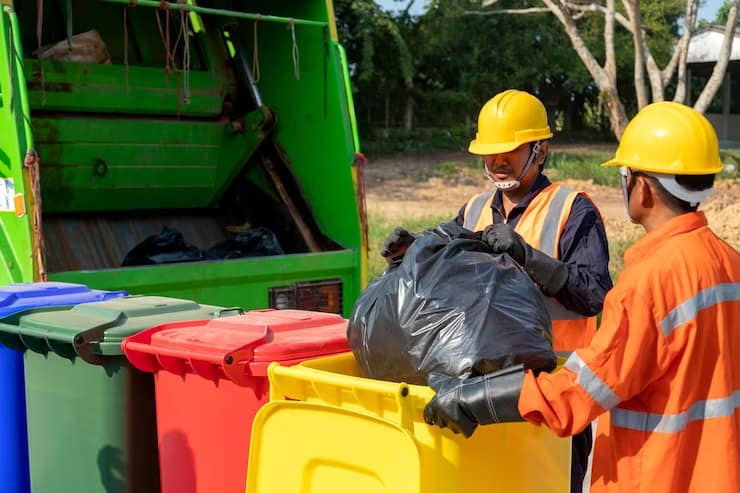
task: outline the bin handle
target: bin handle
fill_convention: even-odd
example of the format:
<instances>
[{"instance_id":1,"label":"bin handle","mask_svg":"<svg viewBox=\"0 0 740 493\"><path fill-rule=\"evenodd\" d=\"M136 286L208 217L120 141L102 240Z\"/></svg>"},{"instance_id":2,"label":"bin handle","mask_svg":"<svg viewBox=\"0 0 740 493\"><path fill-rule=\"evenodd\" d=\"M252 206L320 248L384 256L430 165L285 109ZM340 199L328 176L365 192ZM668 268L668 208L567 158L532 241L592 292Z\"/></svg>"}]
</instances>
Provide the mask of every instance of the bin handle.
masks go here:
<instances>
[{"instance_id":1,"label":"bin handle","mask_svg":"<svg viewBox=\"0 0 740 493\"><path fill-rule=\"evenodd\" d=\"M218 310L214 312L215 317L213 318L221 318L229 315L224 315L225 313L232 312L237 312L237 315L243 315L246 313L244 309L240 307L229 307L231 308L226 308Z\"/></svg>"}]
</instances>

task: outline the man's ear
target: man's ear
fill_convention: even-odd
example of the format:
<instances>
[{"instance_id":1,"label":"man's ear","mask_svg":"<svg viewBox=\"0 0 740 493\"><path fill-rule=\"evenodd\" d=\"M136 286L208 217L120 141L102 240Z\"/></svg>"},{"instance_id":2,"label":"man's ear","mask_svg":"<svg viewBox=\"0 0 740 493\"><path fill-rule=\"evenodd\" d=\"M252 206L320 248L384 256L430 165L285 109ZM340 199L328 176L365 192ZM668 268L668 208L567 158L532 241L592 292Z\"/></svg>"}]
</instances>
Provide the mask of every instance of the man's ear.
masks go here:
<instances>
[{"instance_id":1,"label":"man's ear","mask_svg":"<svg viewBox=\"0 0 740 493\"><path fill-rule=\"evenodd\" d=\"M651 180L644 176L641 175L636 177L637 182L635 188L639 190L639 200L642 207L647 209L655 207L656 192L652 185Z\"/></svg>"},{"instance_id":2,"label":"man's ear","mask_svg":"<svg viewBox=\"0 0 740 493\"><path fill-rule=\"evenodd\" d=\"M535 164L539 166L543 164L549 153L549 141L545 140L540 143L540 150L538 156L536 157Z\"/></svg>"}]
</instances>

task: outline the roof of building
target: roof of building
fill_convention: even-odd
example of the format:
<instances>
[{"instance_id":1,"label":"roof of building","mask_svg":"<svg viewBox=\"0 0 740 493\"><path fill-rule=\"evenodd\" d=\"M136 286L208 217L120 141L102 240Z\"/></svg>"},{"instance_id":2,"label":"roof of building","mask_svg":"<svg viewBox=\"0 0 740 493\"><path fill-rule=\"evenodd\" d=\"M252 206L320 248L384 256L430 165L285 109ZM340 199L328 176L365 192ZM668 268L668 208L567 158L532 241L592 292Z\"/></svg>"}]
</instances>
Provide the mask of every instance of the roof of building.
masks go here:
<instances>
[{"instance_id":1,"label":"roof of building","mask_svg":"<svg viewBox=\"0 0 740 493\"><path fill-rule=\"evenodd\" d=\"M724 38L724 26L718 25L711 25L697 31L691 38L688 51L687 63L701 63L714 62L718 59L720 51ZM735 38L732 44L732 50L730 60L740 60L740 30L735 29Z\"/></svg>"}]
</instances>

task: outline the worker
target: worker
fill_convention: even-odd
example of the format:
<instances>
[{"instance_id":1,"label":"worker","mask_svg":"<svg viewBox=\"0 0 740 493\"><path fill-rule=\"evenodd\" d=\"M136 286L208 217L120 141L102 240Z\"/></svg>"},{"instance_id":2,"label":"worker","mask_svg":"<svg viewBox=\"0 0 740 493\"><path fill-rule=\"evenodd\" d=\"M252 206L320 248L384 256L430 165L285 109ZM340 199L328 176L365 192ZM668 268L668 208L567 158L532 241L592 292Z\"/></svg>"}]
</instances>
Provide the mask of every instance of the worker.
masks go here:
<instances>
[{"instance_id":1,"label":"worker","mask_svg":"<svg viewBox=\"0 0 740 493\"><path fill-rule=\"evenodd\" d=\"M612 492L740 492L740 253L715 235L698 207L712 189L715 175L722 170L716 133L706 118L691 108L671 101L647 105L627 126L614 158L603 166L619 166L628 217L645 228L646 234L625 252L625 269L606 298L601 324L590 346L575 351L560 370L536 375L519 366L464 380L434 374L429 380L438 393L425 407L425 421L470 436L477 425L524 420L547 426L560 436L574 435L598 417L591 483L591 493Z\"/></svg>"},{"instance_id":2,"label":"worker","mask_svg":"<svg viewBox=\"0 0 740 493\"><path fill-rule=\"evenodd\" d=\"M474 231L483 231L482 239L490 245L495 253L506 252L523 267L543 292L552 324L554 351L569 352L588 345L596 330L596 315L601 311L606 293L613 286L608 269L609 255L604 225L598 209L586 195L551 182L543 173L549 150L549 140L553 135L548 125L545 107L535 96L523 91L507 90L496 95L483 106L479 114L477 137L470 143L469 152L483 157L484 172L494 187L473 197L461 208L457 218L458 224ZM571 477L572 493L579 493L588 465L588 458L592 445L591 428L586 428L573 439ZM414 237L402 228L397 228L386 240L381 254L391 261L401 255Z\"/></svg>"}]
</instances>

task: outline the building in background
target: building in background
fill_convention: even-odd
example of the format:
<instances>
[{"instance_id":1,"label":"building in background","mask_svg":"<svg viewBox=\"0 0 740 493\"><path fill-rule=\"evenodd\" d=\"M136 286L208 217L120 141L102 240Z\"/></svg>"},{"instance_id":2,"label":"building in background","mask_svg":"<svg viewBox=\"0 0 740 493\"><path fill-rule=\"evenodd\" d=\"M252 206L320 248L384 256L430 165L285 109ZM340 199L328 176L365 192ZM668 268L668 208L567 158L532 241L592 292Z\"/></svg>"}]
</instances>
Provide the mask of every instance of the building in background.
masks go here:
<instances>
[{"instance_id":1,"label":"building in background","mask_svg":"<svg viewBox=\"0 0 740 493\"><path fill-rule=\"evenodd\" d=\"M706 115L714 127L722 144L740 144L740 31L736 30L731 54L724 81L707 111ZM724 26L711 25L696 32L690 42L687 61L689 70L689 92L691 105L695 102L711 74L720 51L724 37Z\"/></svg>"}]
</instances>

